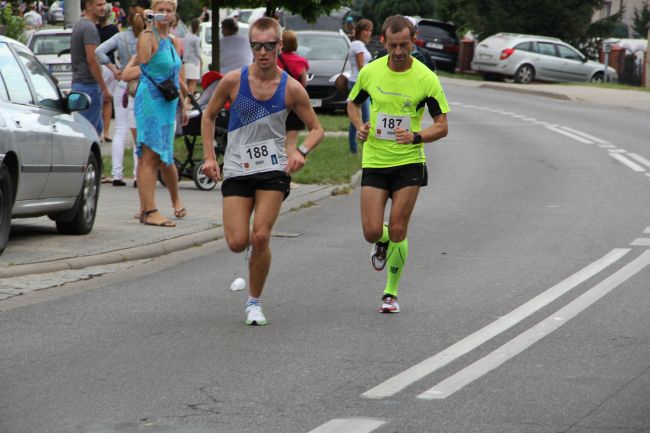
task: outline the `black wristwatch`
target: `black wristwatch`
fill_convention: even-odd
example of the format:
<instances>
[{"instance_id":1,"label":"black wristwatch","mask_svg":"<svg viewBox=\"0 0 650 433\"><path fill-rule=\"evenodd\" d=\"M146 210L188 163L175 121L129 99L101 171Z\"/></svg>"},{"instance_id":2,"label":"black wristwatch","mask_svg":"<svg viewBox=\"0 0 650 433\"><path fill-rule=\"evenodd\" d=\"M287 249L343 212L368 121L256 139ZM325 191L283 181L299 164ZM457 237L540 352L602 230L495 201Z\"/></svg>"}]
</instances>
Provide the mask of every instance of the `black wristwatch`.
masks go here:
<instances>
[{"instance_id":1,"label":"black wristwatch","mask_svg":"<svg viewBox=\"0 0 650 433\"><path fill-rule=\"evenodd\" d=\"M301 144L296 150L304 156L302 157L307 157L309 150L304 144Z\"/></svg>"},{"instance_id":2,"label":"black wristwatch","mask_svg":"<svg viewBox=\"0 0 650 433\"><path fill-rule=\"evenodd\" d=\"M422 137L419 133L415 132L417 133L413 133L413 137L412 144L418 144L422 143Z\"/></svg>"}]
</instances>

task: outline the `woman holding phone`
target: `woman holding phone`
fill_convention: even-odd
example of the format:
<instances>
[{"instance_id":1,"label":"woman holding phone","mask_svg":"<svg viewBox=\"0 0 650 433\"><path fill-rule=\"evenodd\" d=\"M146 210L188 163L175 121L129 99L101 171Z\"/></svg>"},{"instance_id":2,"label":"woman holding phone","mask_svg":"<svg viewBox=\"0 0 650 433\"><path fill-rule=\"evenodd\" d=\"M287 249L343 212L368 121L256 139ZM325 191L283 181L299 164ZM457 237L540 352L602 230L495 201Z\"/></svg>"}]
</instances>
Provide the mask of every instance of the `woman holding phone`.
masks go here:
<instances>
[{"instance_id":1,"label":"woman holding phone","mask_svg":"<svg viewBox=\"0 0 650 433\"><path fill-rule=\"evenodd\" d=\"M181 47L180 40L173 39L170 34L170 25L175 16L177 4L175 0L153 0L151 9L145 11L145 28L140 34L137 41L137 54L141 72L140 81L135 98L135 113L137 128L137 138L136 149L140 162L138 170L138 188L142 212L139 220L142 224L164 227L174 227L176 224L165 217L157 210L155 200L155 190L158 168L161 163L173 167L174 135L177 109L180 105L182 125L186 124L188 119L186 110L182 101L185 96L185 86L180 86L184 79L180 55ZM175 170L162 170L165 182L171 194L175 218L182 218L186 216L186 211L180 198ZM165 95L164 87L175 87L177 97L170 100ZM179 88L183 97L178 97Z\"/></svg>"}]
</instances>

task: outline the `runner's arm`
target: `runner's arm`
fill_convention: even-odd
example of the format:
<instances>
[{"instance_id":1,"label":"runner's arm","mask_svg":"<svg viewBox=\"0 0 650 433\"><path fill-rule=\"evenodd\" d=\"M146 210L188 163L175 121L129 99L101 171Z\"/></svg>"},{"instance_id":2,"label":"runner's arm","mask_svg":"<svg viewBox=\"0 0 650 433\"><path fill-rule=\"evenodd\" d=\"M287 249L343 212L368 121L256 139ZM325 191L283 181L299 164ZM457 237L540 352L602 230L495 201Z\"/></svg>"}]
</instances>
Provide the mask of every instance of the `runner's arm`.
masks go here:
<instances>
[{"instance_id":1,"label":"runner's arm","mask_svg":"<svg viewBox=\"0 0 650 433\"><path fill-rule=\"evenodd\" d=\"M448 132L448 125L446 113L441 113L434 117L434 124L420 131L415 131L420 134L422 138L422 143L432 142L447 136ZM412 144L415 136L414 132L407 131L399 127L395 129L396 142L399 144Z\"/></svg>"}]
</instances>

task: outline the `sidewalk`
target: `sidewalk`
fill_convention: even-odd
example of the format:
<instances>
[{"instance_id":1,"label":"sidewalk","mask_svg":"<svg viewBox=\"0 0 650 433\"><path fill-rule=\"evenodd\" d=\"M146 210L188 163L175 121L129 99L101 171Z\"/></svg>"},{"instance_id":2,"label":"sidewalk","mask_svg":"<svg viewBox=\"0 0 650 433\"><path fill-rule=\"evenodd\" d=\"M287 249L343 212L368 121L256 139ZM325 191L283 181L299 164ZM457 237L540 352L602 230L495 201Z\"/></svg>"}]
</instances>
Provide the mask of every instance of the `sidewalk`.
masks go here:
<instances>
[{"instance_id":1,"label":"sidewalk","mask_svg":"<svg viewBox=\"0 0 650 433\"><path fill-rule=\"evenodd\" d=\"M191 180L182 180L180 184L180 193L188 213L184 219L178 220L174 219L167 189L159 185L156 191L156 202L162 213L177 223L175 228L145 226L133 217L139 206L137 190L131 187L131 180L126 187L115 187L110 184L101 184L96 221L92 232L84 236L70 236L58 234L53 221L46 217L13 220L11 235L8 247L0 257L0 278L5 278L118 263L130 260L156 257L222 238L222 198L219 185L212 191L200 191ZM283 204L281 214L297 209L309 202L317 202L330 196L337 187L322 185L302 185L292 184L291 194Z\"/></svg>"},{"instance_id":2,"label":"sidewalk","mask_svg":"<svg viewBox=\"0 0 650 433\"><path fill-rule=\"evenodd\" d=\"M522 84L499 82L492 82L444 77L439 78L444 87L450 86L476 87L548 97L555 99L566 100L583 103L646 111L650 111L650 92L635 90L622 90L589 86L584 86L546 83Z\"/></svg>"}]
</instances>

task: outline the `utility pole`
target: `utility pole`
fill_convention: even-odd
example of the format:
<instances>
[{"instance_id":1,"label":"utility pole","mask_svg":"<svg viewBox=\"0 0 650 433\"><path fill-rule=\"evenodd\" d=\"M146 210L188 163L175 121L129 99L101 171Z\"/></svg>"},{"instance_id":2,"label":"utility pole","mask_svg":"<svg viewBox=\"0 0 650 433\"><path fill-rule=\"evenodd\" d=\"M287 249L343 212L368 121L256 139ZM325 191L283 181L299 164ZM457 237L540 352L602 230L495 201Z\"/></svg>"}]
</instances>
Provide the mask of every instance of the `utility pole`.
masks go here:
<instances>
[{"instance_id":1,"label":"utility pole","mask_svg":"<svg viewBox=\"0 0 650 433\"><path fill-rule=\"evenodd\" d=\"M79 20L81 16L80 2L77 0L64 0L64 28L72 28Z\"/></svg>"}]
</instances>

